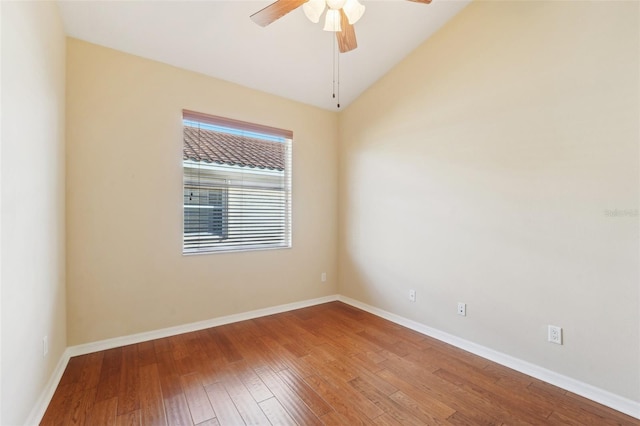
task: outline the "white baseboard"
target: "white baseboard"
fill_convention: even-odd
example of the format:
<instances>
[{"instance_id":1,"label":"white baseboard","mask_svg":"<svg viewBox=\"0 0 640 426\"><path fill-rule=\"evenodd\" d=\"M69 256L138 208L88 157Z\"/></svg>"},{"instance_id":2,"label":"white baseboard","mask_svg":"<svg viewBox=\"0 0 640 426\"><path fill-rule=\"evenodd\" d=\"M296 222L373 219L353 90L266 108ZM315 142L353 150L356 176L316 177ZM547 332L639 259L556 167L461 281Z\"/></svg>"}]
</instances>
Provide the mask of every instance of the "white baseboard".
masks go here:
<instances>
[{"instance_id":1,"label":"white baseboard","mask_svg":"<svg viewBox=\"0 0 640 426\"><path fill-rule=\"evenodd\" d=\"M338 300L338 294L324 297L297 302L235 314L158 330L104 340L70 347L71 356L76 356L109 349L176 335L205 329L218 326L232 323L290 311L329 302Z\"/></svg>"},{"instance_id":2,"label":"white baseboard","mask_svg":"<svg viewBox=\"0 0 640 426\"><path fill-rule=\"evenodd\" d=\"M636 418L640 419L640 402L628 399L591 385L574 379L525 361L474 343L414 321L344 296L339 295L338 300L355 307L413 330L457 347L507 367L574 393L621 412Z\"/></svg>"},{"instance_id":3,"label":"white baseboard","mask_svg":"<svg viewBox=\"0 0 640 426\"><path fill-rule=\"evenodd\" d=\"M480 356L520 372L567 390L636 418L640 419L640 402L633 401L604 390L488 348L397 315L341 295L332 295L324 297L271 307L168 328L68 347L62 355L50 379L29 416L26 425L36 425L40 423L71 357L138 343L251 319L290 311L338 300L398 324Z\"/></svg>"},{"instance_id":4,"label":"white baseboard","mask_svg":"<svg viewBox=\"0 0 640 426\"><path fill-rule=\"evenodd\" d=\"M31 411L25 423L26 426L39 425L58 385L61 379L70 358L70 352L68 347L61 356L43 391L40 395L34 407Z\"/></svg>"},{"instance_id":5,"label":"white baseboard","mask_svg":"<svg viewBox=\"0 0 640 426\"><path fill-rule=\"evenodd\" d=\"M158 330L120 337L69 347L65 351L61 357L45 388L41 394L35 406L32 410L25 424L29 426L36 425L40 423L58 385L70 358L76 356L157 339L232 323L295 310L338 300L338 294L324 297L297 302L211 319Z\"/></svg>"}]
</instances>

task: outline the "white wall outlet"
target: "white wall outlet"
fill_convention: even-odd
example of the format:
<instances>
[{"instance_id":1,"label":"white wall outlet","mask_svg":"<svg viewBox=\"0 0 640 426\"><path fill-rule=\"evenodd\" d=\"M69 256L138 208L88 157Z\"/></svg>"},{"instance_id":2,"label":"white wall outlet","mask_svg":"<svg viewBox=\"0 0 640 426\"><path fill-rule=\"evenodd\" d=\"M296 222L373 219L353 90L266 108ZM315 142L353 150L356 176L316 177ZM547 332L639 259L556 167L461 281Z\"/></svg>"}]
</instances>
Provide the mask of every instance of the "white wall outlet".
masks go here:
<instances>
[{"instance_id":1,"label":"white wall outlet","mask_svg":"<svg viewBox=\"0 0 640 426\"><path fill-rule=\"evenodd\" d=\"M557 326L549 325L548 326L548 341L552 343L562 345L562 328Z\"/></svg>"},{"instance_id":2,"label":"white wall outlet","mask_svg":"<svg viewBox=\"0 0 640 426\"><path fill-rule=\"evenodd\" d=\"M48 353L48 336L44 336L42 341L43 343L43 357L46 357Z\"/></svg>"},{"instance_id":3,"label":"white wall outlet","mask_svg":"<svg viewBox=\"0 0 640 426\"><path fill-rule=\"evenodd\" d=\"M324 273L321 273L321 282L326 282L327 278L326 272L322 272Z\"/></svg>"},{"instance_id":4,"label":"white wall outlet","mask_svg":"<svg viewBox=\"0 0 640 426\"><path fill-rule=\"evenodd\" d=\"M459 302L457 306L457 314L462 316L466 316L466 303Z\"/></svg>"},{"instance_id":5,"label":"white wall outlet","mask_svg":"<svg viewBox=\"0 0 640 426\"><path fill-rule=\"evenodd\" d=\"M409 292L409 299L411 302L415 302L416 300L416 291L414 289L410 289Z\"/></svg>"}]
</instances>

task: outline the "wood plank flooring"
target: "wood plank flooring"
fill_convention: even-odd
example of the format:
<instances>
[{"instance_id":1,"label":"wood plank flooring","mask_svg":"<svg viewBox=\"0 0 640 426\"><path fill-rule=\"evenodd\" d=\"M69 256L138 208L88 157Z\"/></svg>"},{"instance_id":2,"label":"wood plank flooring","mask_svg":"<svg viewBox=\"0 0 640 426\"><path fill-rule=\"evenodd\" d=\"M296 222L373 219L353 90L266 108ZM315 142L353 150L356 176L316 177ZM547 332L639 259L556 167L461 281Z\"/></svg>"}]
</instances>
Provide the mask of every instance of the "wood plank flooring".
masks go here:
<instances>
[{"instance_id":1,"label":"wood plank flooring","mask_svg":"<svg viewBox=\"0 0 640 426\"><path fill-rule=\"evenodd\" d=\"M640 421L583 398L339 302L333 302L317 306L72 358L69 363L42 421L43 425L338 425L524 425L528 424L561 425L640 425Z\"/></svg>"}]
</instances>

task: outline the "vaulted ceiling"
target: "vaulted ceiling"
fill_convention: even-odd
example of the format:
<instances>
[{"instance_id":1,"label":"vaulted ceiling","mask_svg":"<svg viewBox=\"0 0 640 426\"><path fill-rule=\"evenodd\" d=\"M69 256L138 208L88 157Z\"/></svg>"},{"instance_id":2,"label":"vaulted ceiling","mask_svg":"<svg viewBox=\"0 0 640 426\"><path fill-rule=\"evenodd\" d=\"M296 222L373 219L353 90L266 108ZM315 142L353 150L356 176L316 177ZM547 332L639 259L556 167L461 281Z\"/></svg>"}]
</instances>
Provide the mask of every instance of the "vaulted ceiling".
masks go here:
<instances>
[{"instance_id":1,"label":"vaulted ceiling","mask_svg":"<svg viewBox=\"0 0 640 426\"><path fill-rule=\"evenodd\" d=\"M435 0L428 5L401 0L360 0L367 7L364 16L355 25L358 48L350 52L336 55L333 33L323 31L322 23L314 24L308 20L300 7L264 29L249 19L250 15L268 5L272 1L159 1L155 0L121 1L108 0L90 1L58 1L65 29L69 36L182 68L190 70L304 103L331 110L337 110L337 100L332 98L334 70L338 68L340 105L344 108L468 4L471 0Z\"/></svg>"}]
</instances>

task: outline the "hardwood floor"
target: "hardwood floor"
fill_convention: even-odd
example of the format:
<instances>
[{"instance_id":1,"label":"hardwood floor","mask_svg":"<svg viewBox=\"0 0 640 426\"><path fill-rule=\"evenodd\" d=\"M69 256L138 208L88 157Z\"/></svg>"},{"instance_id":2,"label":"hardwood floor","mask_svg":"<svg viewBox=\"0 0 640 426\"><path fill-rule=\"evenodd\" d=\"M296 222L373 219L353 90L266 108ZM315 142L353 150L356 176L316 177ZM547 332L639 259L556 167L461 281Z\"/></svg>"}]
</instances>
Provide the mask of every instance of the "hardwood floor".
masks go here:
<instances>
[{"instance_id":1,"label":"hardwood floor","mask_svg":"<svg viewBox=\"0 0 640 426\"><path fill-rule=\"evenodd\" d=\"M42 421L42 425L242 425L246 424L351 425L521 425L528 424L573 425L640 425L640 421L565 391L339 302L317 306L72 358L69 363Z\"/></svg>"}]
</instances>

